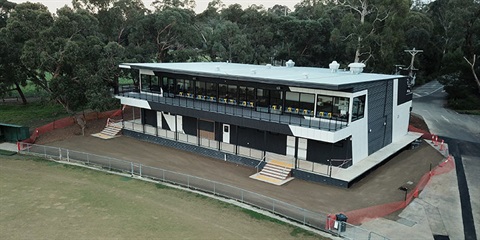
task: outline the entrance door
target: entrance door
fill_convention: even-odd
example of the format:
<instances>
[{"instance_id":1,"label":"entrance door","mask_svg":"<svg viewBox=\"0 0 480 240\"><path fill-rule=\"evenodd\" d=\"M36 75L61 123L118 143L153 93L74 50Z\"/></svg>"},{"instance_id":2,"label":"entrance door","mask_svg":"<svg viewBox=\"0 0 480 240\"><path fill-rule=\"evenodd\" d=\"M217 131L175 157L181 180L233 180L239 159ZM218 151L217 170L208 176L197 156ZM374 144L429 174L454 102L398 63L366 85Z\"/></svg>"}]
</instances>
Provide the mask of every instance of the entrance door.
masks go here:
<instances>
[{"instance_id":1,"label":"entrance door","mask_svg":"<svg viewBox=\"0 0 480 240\"><path fill-rule=\"evenodd\" d=\"M228 124L223 124L223 142L228 143L230 143L230 125Z\"/></svg>"}]
</instances>

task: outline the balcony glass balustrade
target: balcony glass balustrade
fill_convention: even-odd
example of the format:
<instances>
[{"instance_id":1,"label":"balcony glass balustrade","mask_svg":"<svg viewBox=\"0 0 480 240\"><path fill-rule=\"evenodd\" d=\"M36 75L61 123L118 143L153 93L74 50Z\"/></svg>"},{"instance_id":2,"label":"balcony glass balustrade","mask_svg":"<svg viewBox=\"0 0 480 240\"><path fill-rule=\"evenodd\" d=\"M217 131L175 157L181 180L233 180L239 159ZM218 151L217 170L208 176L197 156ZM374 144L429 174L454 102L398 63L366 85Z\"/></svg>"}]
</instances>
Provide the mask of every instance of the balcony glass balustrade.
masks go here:
<instances>
[{"instance_id":1,"label":"balcony glass balustrade","mask_svg":"<svg viewBox=\"0 0 480 240\"><path fill-rule=\"evenodd\" d=\"M252 102L235 104L228 101L221 102L220 100L201 97L176 96L174 97L169 96L167 97L157 94L140 92L139 89L129 85L130 86L121 86L118 96L145 100L164 104L168 105L217 113L258 120L304 127L330 131L336 131L348 126L348 123L334 117L328 118L317 118L295 114L290 114L287 112L282 112L282 106L273 105L269 107L258 107Z\"/></svg>"}]
</instances>

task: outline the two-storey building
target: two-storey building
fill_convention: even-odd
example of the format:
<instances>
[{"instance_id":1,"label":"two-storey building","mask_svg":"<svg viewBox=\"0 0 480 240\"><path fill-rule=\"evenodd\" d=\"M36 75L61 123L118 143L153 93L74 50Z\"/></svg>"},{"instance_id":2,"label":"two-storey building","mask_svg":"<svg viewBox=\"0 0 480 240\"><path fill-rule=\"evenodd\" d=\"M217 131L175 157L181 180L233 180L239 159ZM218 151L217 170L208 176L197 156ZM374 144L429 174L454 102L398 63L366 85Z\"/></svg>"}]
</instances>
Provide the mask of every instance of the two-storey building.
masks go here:
<instances>
[{"instance_id":1,"label":"two-storey building","mask_svg":"<svg viewBox=\"0 0 480 240\"><path fill-rule=\"evenodd\" d=\"M146 140L160 143L256 167L269 154L282 157L294 167L293 176L316 181L325 181L324 176L331 177L332 165L347 170L381 149L403 139L407 134L412 101L412 97L406 76L363 73L361 67L351 66L349 71L330 68L296 67L290 62L285 66L258 65L212 62L192 63L121 63L120 68L135 70L139 76L139 86L123 88L117 96L123 104L137 108L132 119L124 119L124 134Z\"/></svg>"}]
</instances>

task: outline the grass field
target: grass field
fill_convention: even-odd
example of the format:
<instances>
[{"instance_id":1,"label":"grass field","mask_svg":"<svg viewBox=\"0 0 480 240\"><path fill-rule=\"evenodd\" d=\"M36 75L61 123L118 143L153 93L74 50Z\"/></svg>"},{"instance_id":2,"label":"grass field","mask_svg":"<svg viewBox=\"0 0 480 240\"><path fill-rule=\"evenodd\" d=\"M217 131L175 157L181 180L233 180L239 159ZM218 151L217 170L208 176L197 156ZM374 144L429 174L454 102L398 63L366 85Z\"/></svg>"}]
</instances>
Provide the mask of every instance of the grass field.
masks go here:
<instances>
[{"instance_id":1,"label":"grass field","mask_svg":"<svg viewBox=\"0 0 480 240\"><path fill-rule=\"evenodd\" d=\"M239 207L200 195L172 188L91 170L37 159L30 160L23 156L0 156L0 239L97 239L101 238L124 239L324 239L304 230Z\"/></svg>"},{"instance_id":2,"label":"grass field","mask_svg":"<svg viewBox=\"0 0 480 240\"><path fill-rule=\"evenodd\" d=\"M20 104L0 104L0 122L25 126L33 127L37 127L61 118L68 116L68 114L61 105L54 103L37 102L33 102L26 105Z\"/></svg>"}]
</instances>

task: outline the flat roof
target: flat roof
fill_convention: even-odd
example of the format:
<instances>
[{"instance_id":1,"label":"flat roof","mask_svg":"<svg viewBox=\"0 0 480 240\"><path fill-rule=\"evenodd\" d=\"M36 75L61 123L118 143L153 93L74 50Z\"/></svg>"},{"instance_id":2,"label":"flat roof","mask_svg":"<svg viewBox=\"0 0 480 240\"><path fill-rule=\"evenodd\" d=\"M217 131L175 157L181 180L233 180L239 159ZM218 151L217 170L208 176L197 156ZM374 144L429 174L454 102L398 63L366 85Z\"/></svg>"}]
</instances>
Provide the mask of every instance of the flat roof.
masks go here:
<instances>
[{"instance_id":1,"label":"flat roof","mask_svg":"<svg viewBox=\"0 0 480 240\"><path fill-rule=\"evenodd\" d=\"M281 85L316 88L323 88L335 90L349 88L353 85L368 82L403 78L406 76L368 73L353 74L343 69L339 69L336 73L327 68L274 66L217 62L185 62L183 63L124 63L119 66L123 68L144 69L179 74L185 74L189 75L247 81Z\"/></svg>"}]
</instances>

